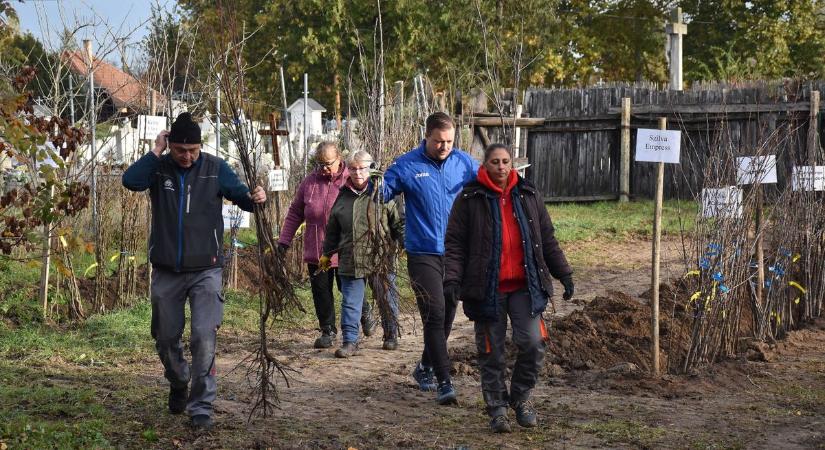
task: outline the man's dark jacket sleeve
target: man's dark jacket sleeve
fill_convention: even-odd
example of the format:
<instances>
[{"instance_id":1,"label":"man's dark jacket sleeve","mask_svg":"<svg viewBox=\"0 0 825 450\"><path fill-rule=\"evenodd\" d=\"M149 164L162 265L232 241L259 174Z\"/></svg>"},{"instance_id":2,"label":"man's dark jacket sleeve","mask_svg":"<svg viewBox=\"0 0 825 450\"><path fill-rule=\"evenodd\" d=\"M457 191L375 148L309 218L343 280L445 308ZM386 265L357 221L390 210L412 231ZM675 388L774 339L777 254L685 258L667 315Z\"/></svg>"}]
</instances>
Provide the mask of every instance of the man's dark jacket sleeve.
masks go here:
<instances>
[{"instance_id":1,"label":"man's dark jacket sleeve","mask_svg":"<svg viewBox=\"0 0 825 450\"><path fill-rule=\"evenodd\" d=\"M254 210L254 204L249 195L250 189L239 178L232 168L224 160L220 164L218 179L222 196L239 206L242 210L250 212Z\"/></svg>"},{"instance_id":2,"label":"man's dark jacket sleeve","mask_svg":"<svg viewBox=\"0 0 825 450\"><path fill-rule=\"evenodd\" d=\"M122 179L122 183L125 188L134 191L144 191L150 187L160 160L161 159L152 152L149 152L132 164L123 174Z\"/></svg>"}]
</instances>

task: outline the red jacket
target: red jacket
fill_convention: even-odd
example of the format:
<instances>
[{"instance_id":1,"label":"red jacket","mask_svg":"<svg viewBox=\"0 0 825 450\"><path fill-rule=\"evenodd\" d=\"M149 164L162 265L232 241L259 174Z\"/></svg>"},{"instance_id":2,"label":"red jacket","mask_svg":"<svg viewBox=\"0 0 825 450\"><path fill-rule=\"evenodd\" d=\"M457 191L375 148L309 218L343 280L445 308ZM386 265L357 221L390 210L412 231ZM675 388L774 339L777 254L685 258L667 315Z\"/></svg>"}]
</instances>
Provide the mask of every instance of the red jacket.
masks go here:
<instances>
[{"instance_id":1,"label":"red jacket","mask_svg":"<svg viewBox=\"0 0 825 450\"><path fill-rule=\"evenodd\" d=\"M478 180L481 184L499 195L499 201L502 217L502 235L498 291L504 293L513 292L526 287L526 278L524 258L523 240L513 208L511 192L519 180L515 170L510 171L505 190L493 182L485 168L481 166L478 172Z\"/></svg>"}]
</instances>

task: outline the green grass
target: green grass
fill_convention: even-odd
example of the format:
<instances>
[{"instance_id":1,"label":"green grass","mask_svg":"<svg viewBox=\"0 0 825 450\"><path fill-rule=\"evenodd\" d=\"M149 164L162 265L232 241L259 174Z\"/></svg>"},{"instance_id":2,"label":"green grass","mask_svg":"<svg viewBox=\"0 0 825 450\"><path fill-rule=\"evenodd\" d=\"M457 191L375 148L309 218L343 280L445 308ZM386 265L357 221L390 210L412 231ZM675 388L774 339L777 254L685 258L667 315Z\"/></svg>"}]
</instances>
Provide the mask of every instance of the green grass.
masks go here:
<instances>
[{"instance_id":1,"label":"green grass","mask_svg":"<svg viewBox=\"0 0 825 450\"><path fill-rule=\"evenodd\" d=\"M652 237L652 226L654 218L654 203L650 201L636 201L627 203L609 202L556 204L547 207L554 224L556 236L560 241L566 243L578 241L609 240L622 240ZM680 233L680 218L684 229L690 231L695 224L696 206L695 202L670 200L664 203L663 208L662 226L663 234L675 235Z\"/></svg>"},{"instance_id":2,"label":"green grass","mask_svg":"<svg viewBox=\"0 0 825 450\"><path fill-rule=\"evenodd\" d=\"M99 395L94 388L71 383L63 385L44 379L42 375L30 370L0 363L0 443L6 444L10 448L53 448L57 449L80 448L113 448L105 437L114 424L110 416L98 401Z\"/></svg>"},{"instance_id":3,"label":"green grass","mask_svg":"<svg viewBox=\"0 0 825 450\"><path fill-rule=\"evenodd\" d=\"M54 359L73 364L98 366L131 361L136 358L153 354L149 329L151 308L148 302L142 302L133 307L104 315L96 315L81 324L70 326L62 326L33 323L16 326L5 322L0 322L0 358L16 360L22 363L38 365Z\"/></svg>"},{"instance_id":4,"label":"green grass","mask_svg":"<svg viewBox=\"0 0 825 450\"><path fill-rule=\"evenodd\" d=\"M776 386L776 394L788 404L795 408L799 408L805 413L818 413L825 409L825 388L814 386L803 386L796 384L784 384Z\"/></svg>"},{"instance_id":5,"label":"green grass","mask_svg":"<svg viewBox=\"0 0 825 450\"><path fill-rule=\"evenodd\" d=\"M618 443L629 443L647 447L652 445L666 434L665 429L658 427L652 427L636 421L620 420L610 420L606 421L595 421L576 426L584 431L595 435L609 444Z\"/></svg>"}]
</instances>

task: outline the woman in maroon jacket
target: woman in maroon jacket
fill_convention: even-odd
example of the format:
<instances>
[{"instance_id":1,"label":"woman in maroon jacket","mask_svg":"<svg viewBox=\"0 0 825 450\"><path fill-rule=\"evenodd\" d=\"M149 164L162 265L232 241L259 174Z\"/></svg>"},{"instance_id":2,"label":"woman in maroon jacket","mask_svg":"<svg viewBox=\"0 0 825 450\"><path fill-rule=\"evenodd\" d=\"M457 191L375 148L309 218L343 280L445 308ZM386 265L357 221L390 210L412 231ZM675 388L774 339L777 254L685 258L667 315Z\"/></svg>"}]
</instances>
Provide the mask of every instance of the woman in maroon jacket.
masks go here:
<instances>
[{"instance_id":1,"label":"woman in maroon jacket","mask_svg":"<svg viewBox=\"0 0 825 450\"><path fill-rule=\"evenodd\" d=\"M511 431L507 416L508 405L515 410L517 423L525 428L537 426L537 415L529 400L541 366L548 337L542 314L553 291L551 275L561 281L565 288L563 298L570 299L573 293L572 271L554 235L554 229L541 196L534 186L513 170L511 156L507 147L500 144L492 144L485 150L484 163L479 169L477 179L466 186L455 202L449 220L445 242L445 298L456 303L459 299L463 301L465 313L474 323L483 395L491 421L491 430L498 433ZM505 338L508 316L513 330L513 341L518 351L508 393L505 377Z\"/></svg>"}]
</instances>

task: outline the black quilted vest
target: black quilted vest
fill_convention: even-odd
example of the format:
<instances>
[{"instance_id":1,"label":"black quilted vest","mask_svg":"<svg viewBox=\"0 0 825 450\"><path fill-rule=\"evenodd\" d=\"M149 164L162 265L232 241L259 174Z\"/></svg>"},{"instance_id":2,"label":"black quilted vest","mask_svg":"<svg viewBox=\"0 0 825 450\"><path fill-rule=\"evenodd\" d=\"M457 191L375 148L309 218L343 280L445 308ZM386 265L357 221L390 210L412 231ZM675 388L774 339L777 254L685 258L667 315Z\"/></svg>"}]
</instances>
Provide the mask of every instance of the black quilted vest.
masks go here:
<instances>
[{"instance_id":1,"label":"black quilted vest","mask_svg":"<svg viewBox=\"0 0 825 450\"><path fill-rule=\"evenodd\" d=\"M214 156L202 152L197 162L187 170L180 169L168 154L161 157L150 191L152 206L152 234L150 240L150 261L155 266L178 272L198 271L223 265L222 247L223 229L222 206L223 204L218 177L221 160Z\"/></svg>"}]
</instances>

